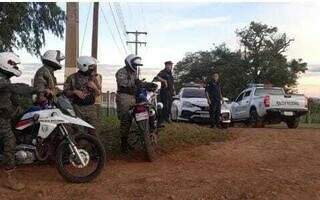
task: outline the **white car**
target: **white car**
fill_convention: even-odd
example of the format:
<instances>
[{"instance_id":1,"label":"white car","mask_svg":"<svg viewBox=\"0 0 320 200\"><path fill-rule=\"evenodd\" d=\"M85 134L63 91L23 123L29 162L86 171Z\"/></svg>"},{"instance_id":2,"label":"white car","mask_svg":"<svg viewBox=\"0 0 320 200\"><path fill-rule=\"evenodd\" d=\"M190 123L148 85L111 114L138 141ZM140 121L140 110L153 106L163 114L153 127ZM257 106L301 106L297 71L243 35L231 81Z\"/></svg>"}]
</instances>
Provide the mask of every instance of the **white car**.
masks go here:
<instances>
[{"instance_id":1,"label":"white car","mask_svg":"<svg viewBox=\"0 0 320 200\"><path fill-rule=\"evenodd\" d=\"M209 105L206 97L205 88L199 87L193 86L195 87L184 87L181 89L179 94L175 96L172 104L171 111L171 119L174 121L179 121L202 122L210 122L209 109ZM226 103L223 103L221 109L221 120L223 125L226 126L231 122L231 113Z\"/></svg>"}]
</instances>

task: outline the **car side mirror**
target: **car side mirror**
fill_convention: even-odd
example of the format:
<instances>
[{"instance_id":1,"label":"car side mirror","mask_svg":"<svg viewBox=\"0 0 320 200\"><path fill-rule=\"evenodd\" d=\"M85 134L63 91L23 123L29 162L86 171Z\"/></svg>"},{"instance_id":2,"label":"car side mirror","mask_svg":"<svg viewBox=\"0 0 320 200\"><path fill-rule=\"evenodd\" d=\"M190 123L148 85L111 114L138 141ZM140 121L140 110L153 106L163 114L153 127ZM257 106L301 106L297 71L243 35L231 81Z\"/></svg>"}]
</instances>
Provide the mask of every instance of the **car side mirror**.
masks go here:
<instances>
[{"instance_id":1,"label":"car side mirror","mask_svg":"<svg viewBox=\"0 0 320 200\"><path fill-rule=\"evenodd\" d=\"M223 97L223 101L225 102L229 102L229 98Z\"/></svg>"},{"instance_id":2,"label":"car side mirror","mask_svg":"<svg viewBox=\"0 0 320 200\"><path fill-rule=\"evenodd\" d=\"M175 95L174 97L173 95L173 100L179 100L180 98L180 96L179 95Z\"/></svg>"}]
</instances>

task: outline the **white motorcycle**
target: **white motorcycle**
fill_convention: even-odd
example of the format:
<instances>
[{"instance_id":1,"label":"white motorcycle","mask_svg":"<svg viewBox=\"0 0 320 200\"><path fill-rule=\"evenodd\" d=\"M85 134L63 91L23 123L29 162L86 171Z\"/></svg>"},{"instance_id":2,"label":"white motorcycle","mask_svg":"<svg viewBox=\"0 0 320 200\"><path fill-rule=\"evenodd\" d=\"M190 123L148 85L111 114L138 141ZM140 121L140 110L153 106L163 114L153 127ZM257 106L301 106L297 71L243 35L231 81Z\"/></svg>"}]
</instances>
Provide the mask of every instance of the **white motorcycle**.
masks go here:
<instances>
[{"instance_id":1,"label":"white motorcycle","mask_svg":"<svg viewBox=\"0 0 320 200\"><path fill-rule=\"evenodd\" d=\"M28 110L15 125L15 134L17 142L15 157L17 164L30 164L30 163L46 161L50 158L54 157L58 171L67 181L77 183L89 182L98 176L103 169L106 161L106 155L103 146L97 138L97 137L87 134L71 134L67 131L73 125L81 126L94 129L95 128L83 120L75 116L73 108L67 98L60 96L57 101L56 106L51 109L40 110L34 109ZM0 149L0 157L1 155L1 148Z\"/></svg>"}]
</instances>

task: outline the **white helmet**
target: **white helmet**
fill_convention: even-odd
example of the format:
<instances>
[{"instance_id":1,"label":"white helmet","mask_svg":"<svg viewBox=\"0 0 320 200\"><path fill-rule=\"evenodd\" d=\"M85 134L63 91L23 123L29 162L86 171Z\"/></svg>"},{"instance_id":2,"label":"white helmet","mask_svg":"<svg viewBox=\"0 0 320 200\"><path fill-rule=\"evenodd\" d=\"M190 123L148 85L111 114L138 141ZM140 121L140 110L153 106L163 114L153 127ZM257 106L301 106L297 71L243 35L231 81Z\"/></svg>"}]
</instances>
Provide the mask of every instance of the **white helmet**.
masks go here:
<instances>
[{"instance_id":1,"label":"white helmet","mask_svg":"<svg viewBox=\"0 0 320 200\"><path fill-rule=\"evenodd\" d=\"M133 54L131 54L127 56L125 60L125 65L128 66L135 72L137 71L137 67L139 66L143 66L141 57L138 56Z\"/></svg>"},{"instance_id":2,"label":"white helmet","mask_svg":"<svg viewBox=\"0 0 320 200\"><path fill-rule=\"evenodd\" d=\"M23 73L19 70L18 66L20 63L20 58L15 54L11 52L3 52L1 53L0 54L0 73L6 74L7 75L11 77L12 76L17 76L17 77L21 75Z\"/></svg>"},{"instance_id":3,"label":"white helmet","mask_svg":"<svg viewBox=\"0 0 320 200\"><path fill-rule=\"evenodd\" d=\"M54 68L54 69L58 70L62 68L62 65L59 63L66 58L65 57L61 52L62 51L56 50L49 50L45 52L41 58L42 59L42 63L49 66Z\"/></svg>"},{"instance_id":4,"label":"white helmet","mask_svg":"<svg viewBox=\"0 0 320 200\"><path fill-rule=\"evenodd\" d=\"M97 61L94 57L88 56L80 56L77 60L77 66L81 72L88 72L88 70L94 70L93 65L97 65Z\"/></svg>"}]
</instances>

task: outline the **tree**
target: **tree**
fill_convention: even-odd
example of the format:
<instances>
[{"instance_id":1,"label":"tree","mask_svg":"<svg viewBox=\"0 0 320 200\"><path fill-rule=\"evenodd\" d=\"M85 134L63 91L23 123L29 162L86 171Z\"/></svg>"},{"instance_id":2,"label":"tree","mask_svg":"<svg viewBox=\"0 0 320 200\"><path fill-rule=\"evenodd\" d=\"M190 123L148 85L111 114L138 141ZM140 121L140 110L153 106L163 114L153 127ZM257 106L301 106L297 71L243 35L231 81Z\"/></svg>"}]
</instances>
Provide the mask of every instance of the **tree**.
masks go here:
<instances>
[{"instance_id":1,"label":"tree","mask_svg":"<svg viewBox=\"0 0 320 200\"><path fill-rule=\"evenodd\" d=\"M17 49L24 48L31 54L39 56L41 47L45 46L45 32L48 31L61 38L63 37L64 30L65 16L65 12L59 7L55 3L33 2L21 2L17 3L1 3L0 10L0 51L11 51L15 48Z\"/></svg>"},{"instance_id":2,"label":"tree","mask_svg":"<svg viewBox=\"0 0 320 200\"><path fill-rule=\"evenodd\" d=\"M227 48L225 44L223 44L216 47L210 51L201 51L193 53L189 53L183 60L177 63L174 69L174 73L176 81L176 88L180 88L186 83L193 82L198 83L198 82L202 83L209 79L211 74L214 70L220 72L221 81L223 82L222 87L225 96L232 97L236 95L241 91L242 87L247 84L248 75L246 74L243 61L239 52L233 52Z\"/></svg>"},{"instance_id":3,"label":"tree","mask_svg":"<svg viewBox=\"0 0 320 200\"><path fill-rule=\"evenodd\" d=\"M230 98L235 97L239 92L245 88L248 83L271 83L276 86L288 88L291 90L296 86L299 75L307 70L307 64L300 59L294 59L289 62L284 54L289 46L293 39L289 39L285 34L279 34L278 29L261 23L251 22L249 27L236 31L236 34L239 38L241 46L238 50L232 51L224 44L215 47L209 51L201 51L193 53L189 53L175 66L174 73L177 83L177 88L179 88L185 83L200 80L206 80L212 71L215 70L219 72L221 76L222 87L224 95Z\"/></svg>"},{"instance_id":4,"label":"tree","mask_svg":"<svg viewBox=\"0 0 320 200\"><path fill-rule=\"evenodd\" d=\"M285 33L279 34L277 27L271 27L262 23L251 22L249 27L242 30L237 30L236 33L240 40L242 54L247 66L247 71L249 74L253 83L270 82L279 86L295 87L299 72L300 73L304 73L307 69L307 64L302 62L302 59L294 60L288 62L286 56L284 55L293 39L289 39Z\"/></svg>"}]
</instances>

